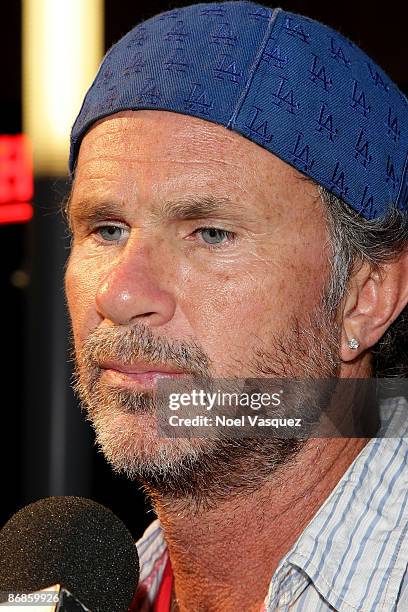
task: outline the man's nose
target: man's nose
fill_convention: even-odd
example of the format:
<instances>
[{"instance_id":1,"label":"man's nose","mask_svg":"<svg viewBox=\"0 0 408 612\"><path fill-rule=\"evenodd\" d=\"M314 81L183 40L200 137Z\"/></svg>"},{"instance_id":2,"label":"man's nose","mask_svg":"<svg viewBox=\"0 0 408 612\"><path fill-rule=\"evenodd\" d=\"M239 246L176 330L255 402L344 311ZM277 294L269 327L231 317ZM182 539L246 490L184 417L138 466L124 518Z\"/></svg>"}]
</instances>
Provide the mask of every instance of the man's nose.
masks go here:
<instances>
[{"instance_id":1,"label":"man's nose","mask_svg":"<svg viewBox=\"0 0 408 612\"><path fill-rule=\"evenodd\" d=\"M129 244L123 250L119 258L112 266L110 270L102 279L97 292L96 299L97 309L102 317L109 320L118 325L127 325L136 321L153 326L159 326L165 324L173 317L176 307L175 298L166 287L169 283L165 276L164 262L155 261L153 265L150 249L146 246Z\"/></svg>"}]
</instances>

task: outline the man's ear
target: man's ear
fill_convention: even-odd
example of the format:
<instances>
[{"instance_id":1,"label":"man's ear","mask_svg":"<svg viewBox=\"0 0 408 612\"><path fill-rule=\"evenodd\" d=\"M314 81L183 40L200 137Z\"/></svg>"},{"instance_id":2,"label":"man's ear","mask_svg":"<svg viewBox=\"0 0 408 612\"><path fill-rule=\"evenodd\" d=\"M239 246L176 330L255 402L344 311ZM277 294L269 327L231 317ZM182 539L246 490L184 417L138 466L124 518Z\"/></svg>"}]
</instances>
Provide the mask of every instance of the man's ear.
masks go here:
<instances>
[{"instance_id":1,"label":"man's ear","mask_svg":"<svg viewBox=\"0 0 408 612\"><path fill-rule=\"evenodd\" d=\"M375 345L408 303L408 248L397 260L382 265L378 271L373 271L368 263L364 263L352 277L349 283L349 291L343 305L342 334L340 357L345 362L355 359L359 354ZM353 339L357 340L359 347L352 349L348 343Z\"/></svg>"}]
</instances>

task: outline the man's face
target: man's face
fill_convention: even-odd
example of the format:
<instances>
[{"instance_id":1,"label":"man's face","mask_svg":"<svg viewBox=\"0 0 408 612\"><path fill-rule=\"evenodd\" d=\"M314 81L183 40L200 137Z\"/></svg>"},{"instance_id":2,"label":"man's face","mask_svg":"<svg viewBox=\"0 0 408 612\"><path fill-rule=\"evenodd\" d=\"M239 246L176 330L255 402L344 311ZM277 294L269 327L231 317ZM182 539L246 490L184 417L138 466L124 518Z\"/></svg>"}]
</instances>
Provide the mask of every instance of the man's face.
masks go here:
<instances>
[{"instance_id":1,"label":"man's face","mask_svg":"<svg viewBox=\"0 0 408 612\"><path fill-rule=\"evenodd\" d=\"M279 376L286 377L329 376L336 372L336 337L319 308L329 271L329 246L323 210L316 188L283 161L248 140L220 126L191 117L160 111L129 111L104 119L89 130L81 145L70 207L73 236L72 250L66 272L66 291L71 318L77 365L77 389L89 414L106 455L116 469L153 475L155 469L175 474L181 465L204 464L216 451L216 443L209 440L167 440L158 438L149 398L156 379L122 374L107 366L128 364L220 378ZM275 459L285 455L281 447Z\"/></svg>"}]
</instances>

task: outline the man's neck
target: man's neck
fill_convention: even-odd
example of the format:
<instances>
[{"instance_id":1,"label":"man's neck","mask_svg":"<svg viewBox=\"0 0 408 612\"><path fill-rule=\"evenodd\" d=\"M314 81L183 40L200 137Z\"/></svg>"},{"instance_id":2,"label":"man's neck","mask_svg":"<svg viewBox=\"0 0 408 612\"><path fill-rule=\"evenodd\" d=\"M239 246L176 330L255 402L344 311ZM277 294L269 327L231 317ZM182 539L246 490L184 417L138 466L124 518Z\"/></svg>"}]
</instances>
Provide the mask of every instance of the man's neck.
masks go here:
<instances>
[{"instance_id":1,"label":"man's neck","mask_svg":"<svg viewBox=\"0 0 408 612\"><path fill-rule=\"evenodd\" d=\"M231 612L239 609L251 612L258 612L266 596L271 578L281 559L291 548L366 443L368 439L341 438L309 439L292 464L281 468L257 492L246 495L233 496L213 508L189 513L186 502L182 511L177 502L155 498L156 512L163 527L175 578L175 592L180 612L198 611L203 612Z\"/></svg>"}]
</instances>

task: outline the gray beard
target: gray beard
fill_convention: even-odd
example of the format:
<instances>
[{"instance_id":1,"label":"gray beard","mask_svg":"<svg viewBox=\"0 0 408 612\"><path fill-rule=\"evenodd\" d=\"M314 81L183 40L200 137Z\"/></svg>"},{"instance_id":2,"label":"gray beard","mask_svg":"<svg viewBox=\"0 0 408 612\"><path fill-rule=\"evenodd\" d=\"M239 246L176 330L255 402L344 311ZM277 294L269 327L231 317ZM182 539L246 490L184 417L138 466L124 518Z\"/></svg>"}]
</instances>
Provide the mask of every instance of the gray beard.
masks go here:
<instances>
[{"instance_id":1,"label":"gray beard","mask_svg":"<svg viewBox=\"0 0 408 612\"><path fill-rule=\"evenodd\" d=\"M178 503L180 507L188 507L190 513L214 507L223 500L257 491L282 466L294 462L307 439L267 437L261 438L248 437L238 438L223 432L216 438L175 438L170 441L158 437L155 422L157 415L157 405L151 393L138 393L126 388L102 384L99 363L104 360L115 360L129 364L139 361L166 364L185 370L198 380L211 380L210 360L195 342L171 342L155 337L148 326L138 324L130 328L98 328L89 335L75 360L74 387L85 412L96 433L96 442L115 472L124 473L128 478L138 481L152 499ZM338 377L340 366L338 351L340 334L338 326L319 309L318 314L302 322L294 319L284 334L267 338L267 347L259 345L253 349L249 363L243 364L236 360L232 362L227 375L244 369L256 378L320 379ZM317 417L321 410L315 397L298 398L297 415L308 419Z\"/></svg>"}]
</instances>

